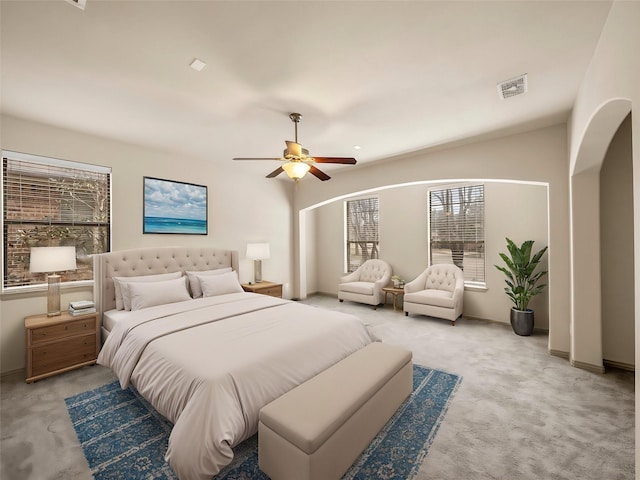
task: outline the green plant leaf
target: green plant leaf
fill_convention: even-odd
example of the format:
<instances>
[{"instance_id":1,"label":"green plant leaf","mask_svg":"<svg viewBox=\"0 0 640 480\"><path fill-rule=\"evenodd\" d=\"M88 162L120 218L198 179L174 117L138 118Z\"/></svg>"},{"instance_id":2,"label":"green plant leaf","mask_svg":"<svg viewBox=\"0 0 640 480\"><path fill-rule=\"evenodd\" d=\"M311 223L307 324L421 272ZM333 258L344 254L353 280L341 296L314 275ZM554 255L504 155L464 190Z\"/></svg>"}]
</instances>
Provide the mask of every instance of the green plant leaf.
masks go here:
<instances>
[{"instance_id":1,"label":"green plant leaf","mask_svg":"<svg viewBox=\"0 0 640 480\"><path fill-rule=\"evenodd\" d=\"M537 285L540 279L544 277L547 273L546 271L536 271L542 258L548 247L546 246L532 255L534 240L526 240L518 247L509 237L505 238L507 247L509 254L499 253L500 257L506 266L494 265L499 271L504 273L506 277L505 282L507 285L504 290L509 297L514 303L517 309L522 310L526 310L529 302L532 297L540 293L546 285Z\"/></svg>"}]
</instances>

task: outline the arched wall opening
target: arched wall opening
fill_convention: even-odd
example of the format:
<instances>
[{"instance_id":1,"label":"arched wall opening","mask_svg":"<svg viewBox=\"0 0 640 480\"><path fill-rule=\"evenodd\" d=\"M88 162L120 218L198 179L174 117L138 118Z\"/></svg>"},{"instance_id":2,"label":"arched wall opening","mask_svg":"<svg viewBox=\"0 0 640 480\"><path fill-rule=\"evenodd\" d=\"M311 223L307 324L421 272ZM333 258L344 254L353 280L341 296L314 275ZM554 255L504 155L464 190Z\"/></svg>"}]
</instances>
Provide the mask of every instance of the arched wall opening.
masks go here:
<instances>
[{"instance_id":1,"label":"arched wall opening","mask_svg":"<svg viewBox=\"0 0 640 480\"><path fill-rule=\"evenodd\" d=\"M632 134L631 113L622 123L614 136L605 156L600 173L600 220L602 295L602 337L604 365L628 369L633 369L635 364L635 336L634 313L635 309L634 288L634 228Z\"/></svg>"},{"instance_id":2,"label":"arched wall opening","mask_svg":"<svg viewBox=\"0 0 640 480\"><path fill-rule=\"evenodd\" d=\"M313 240L299 239L301 232L313 228L312 216L318 212L311 208L358 193L369 193L379 190L390 191L401 185L413 185L420 182L447 182L462 179L491 179L500 182L529 182L547 185L548 223L549 251L546 255L550 274L545 294L549 296L549 353L569 359L570 346L570 260L569 181L567 124L558 124L511 135L476 139L396 157L361 168L348 169L328 182L303 182L294 192L292 244L293 248L293 298L298 298L310 291L306 286L307 279L306 250L313 252ZM394 209L383 212L385 222L399 223L406 208L427 208L424 195L415 204L402 200ZM505 303L504 314L505 323L510 308L509 301L503 291L504 281L493 265L498 259L492 259L485 268L499 276L491 287ZM341 216L335 234L342 250L343 230L343 221ZM323 266L332 260L319 256L314 262ZM496 251L503 249L504 237L496 239ZM405 235L397 245L402 245L412 238ZM337 268L342 271L343 265L340 256ZM527 213L522 211L521 220L526 221ZM410 277L411 273L408 269L401 274ZM338 279L334 276L331 281L336 284Z\"/></svg>"},{"instance_id":3,"label":"arched wall opening","mask_svg":"<svg viewBox=\"0 0 640 480\"><path fill-rule=\"evenodd\" d=\"M625 119L631 113L631 101L617 98L605 102L595 111L587 125L572 163L572 171L570 180L571 240L571 341L570 360L572 365L596 372L604 372L602 322L603 309L601 213L601 169L614 136Z\"/></svg>"},{"instance_id":4,"label":"arched wall opening","mask_svg":"<svg viewBox=\"0 0 640 480\"><path fill-rule=\"evenodd\" d=\"M498 179L445 179L401 183L352 193L329 199L299 211L301 299L312 293L336 295L338 279L344 272L344 201L348 199L378 196L380 203L380 256L391 264L396 274L408 281L420 274L428 264L427 203L429 187L465 183L485 184L485 263L486 289L466 289L464 315L470 318L482 318L509 323L510 301L504 292L504 275L493 266L500 261L497 253L506 250L505 237L509 237L518 243L531 238L538 248L550 244L549 225L549 187L548 183ZM547 288L529 304L536 312L536 328L549 330L549 292ZM548 261L545 255L543 268L548 269Z\"/></svg>"}]
</instances>

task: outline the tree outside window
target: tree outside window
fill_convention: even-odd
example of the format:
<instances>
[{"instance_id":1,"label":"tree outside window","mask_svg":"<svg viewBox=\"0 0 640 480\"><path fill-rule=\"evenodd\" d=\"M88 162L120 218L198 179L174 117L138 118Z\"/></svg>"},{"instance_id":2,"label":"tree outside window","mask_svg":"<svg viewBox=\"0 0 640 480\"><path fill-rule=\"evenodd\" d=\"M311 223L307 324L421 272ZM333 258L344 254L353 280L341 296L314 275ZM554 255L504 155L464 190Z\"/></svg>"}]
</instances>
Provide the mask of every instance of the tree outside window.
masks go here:
<instances>
[{"instance_id":1,"label":"tree outside window","mask_svg":"<svg viewBox=\"0 0 640 480\"><path fill-rule=\"evenodd\" d=\"M347 272L355 271L359 266L367 260L379 258L379 235L378 231L379 219L379 201L376 197L346 201L346 225L347 239L346 246Z\"/></svg>"},{"instance_id":2,"label":"tree outside window","mask_svg":"<svg viewBox=\"0 0 640 480\"><path fill-rule=\"evenodd\" d=\"M63 281L92 280L91 254L109 252L110 242L110 169L95 166L3 151L3 177L2 181L4 252L3 261L3 289L45 283L47 274L30 274L29 269L30 247L43 246L76 246L78 270L71 272L63 272Z\"/></svg>"},{"instance_id":3,"label":"tree outside window","mask_svg":"<svg viewBox=\"0 0 640 480\"><path fill-rule=\"evenodd\" d=\"M453 263L464 271L465 282L483 284L485 280L484 255L484 185L467 185L429 191L430 264Z\"/></svg>"}]
</instances>

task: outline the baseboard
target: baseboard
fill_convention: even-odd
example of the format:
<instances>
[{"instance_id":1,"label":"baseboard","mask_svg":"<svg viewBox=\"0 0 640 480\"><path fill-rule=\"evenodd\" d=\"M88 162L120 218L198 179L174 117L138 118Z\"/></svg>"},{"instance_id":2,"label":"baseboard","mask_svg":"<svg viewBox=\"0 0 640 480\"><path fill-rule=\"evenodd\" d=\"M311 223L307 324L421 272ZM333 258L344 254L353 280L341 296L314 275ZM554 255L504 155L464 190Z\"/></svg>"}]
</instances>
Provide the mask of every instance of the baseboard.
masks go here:
<instances>
[{"instance_id":1,"label":"baseboard","mask_svg":"<svg viewBox=\"0 0 640 480\"><path fill-rule=\"evenodd\" d=\"M469 320L484 321L486 322L504 326L511 328L510 323L496 320L473 316L467 315L463 313L462 318ZM535 326L533 331L539 333L547 334L549 333L548 329L539 328Z\"/></svg>"},{"instance_id":2,"label":"baseboard","mask_svg":"<svg viewBox=\"0 0 640 480\"><path fill-rule=\"evenodd\" d=\"M324 292L318 291L307 294L307 297L320 296L336 298L337 300L337 294L333 293Z\"/></svg>"},{"instance_id":3,"label":"baseboard","mask_svg":"<svg viewBox=\"0 0 640 480\"><path fill-rule=\"evenodd\" d=\"M13 370L12 371L4 372L0 374L0 378L8 377L14 375L22 375L24 378L25 373L25 369L23 368L19 369Z\"/></svg>"},{"instance_id":4,"label":"baseboard","mask_svg":"<svg viewBox=\"0 0 640 480\"><path fill-rule=\"evenodd\" d=\"M507 323L495 320L467 315L463 313L461 316L464 320L482 321L496 324L508 327L510 327L511 326Z\"/></svg>"},{"instance_id":5,"label":"baseboard","mask_svg":"<svg viewBox=\"0 0 640 480\"><path fill-rule=\"evenodd\" d=\"M620 362L609 360L604 359L603 362L605 366L606 367L610 367L619 369L632 372L635 372L635 365L622 362Z\"/></svg>"},{"instance_id":6,"label":"baseboard","mask_svg":"<svg viewBox=\"0 0 640 480\"><path fill-rule=\"evenodd\" d=\"M559 357L564 359L568 359L571 357L570 356L569 352L562 351L558 350L548 349L548 353L553 356Z\"/></svg>"},{"instance_id":7,"label":"baseboard","mask_svg":"<svg viewBox=\"0 0 640 480\"><path fill-rule=\"evenodd\" d=\"M596 365L578 361L574 360L571 360L570 363L573 367L579 368L593 373L597 373L602 374L606 372L604 366Z\"/></svg>"}]
</instances>

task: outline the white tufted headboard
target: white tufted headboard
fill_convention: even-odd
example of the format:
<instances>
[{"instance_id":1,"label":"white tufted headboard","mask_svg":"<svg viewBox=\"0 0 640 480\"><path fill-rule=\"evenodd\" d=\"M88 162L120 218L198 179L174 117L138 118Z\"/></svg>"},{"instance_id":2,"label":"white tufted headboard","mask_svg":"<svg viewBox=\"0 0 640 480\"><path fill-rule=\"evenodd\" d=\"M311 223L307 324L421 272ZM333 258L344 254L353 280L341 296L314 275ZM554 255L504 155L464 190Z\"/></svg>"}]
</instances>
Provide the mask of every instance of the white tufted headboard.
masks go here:
<instances>
[{"instance_id":1,"label":"white tufted headboard","mask_svg":"<svg viewBox=\"0 0 640 480\"><path fill-rule=\"evenodd\" d=\"M112 277L149 275L174 272L178 271L209 270L232 267L234 271L238 271L238 252L234 250L229 250L210 248L178 247L152 247L118 251L95 255L93 259L94 277L94 302L99 313L115 308L115 291Z\"/></svg>"}]
</instances>

